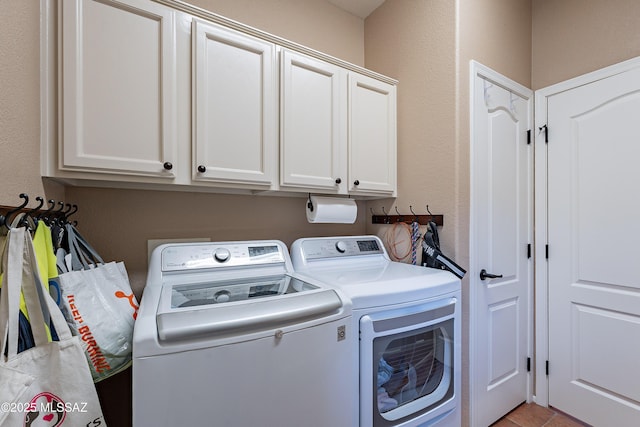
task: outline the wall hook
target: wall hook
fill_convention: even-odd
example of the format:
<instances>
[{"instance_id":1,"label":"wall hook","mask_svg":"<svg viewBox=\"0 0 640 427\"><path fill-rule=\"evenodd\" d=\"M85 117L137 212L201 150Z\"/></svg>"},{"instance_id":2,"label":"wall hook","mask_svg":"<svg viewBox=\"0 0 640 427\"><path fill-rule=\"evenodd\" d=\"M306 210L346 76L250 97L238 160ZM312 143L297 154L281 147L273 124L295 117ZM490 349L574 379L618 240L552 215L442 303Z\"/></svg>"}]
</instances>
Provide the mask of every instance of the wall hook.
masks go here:
<instances>
[{"instance_id":1,"label":"wall hook","mask_svg":"<svg viewBox=\"0 0 640 427\"><path fill-rule=\"evenodd\" d=\"M48 212L52 211L56 204L56 201L53 199L49 199L47 203L50 204L50 205L46 212Z\"/></svg>"},{"instance_id":2,"label":"wall hook","mask_svg":"<svg viewBox=\"0 0 640 427\"><path fill-rule=\"evenodd\" d=\"M387 224L389 224L390 223L389 216L384 207L385 206L382 206L382 210L385 217L384 223Z\"/></svg>"},{"instance_id":3,"label":"wall hook","mask_svg":"<svg viewBox=\"0 0 640 427\"><path fill-rule=\"evenodd\" d=\"M4 219L4 226L9 229L11 226L11 216L27 206L29 202L29 198L28 194L24 193L22 193L18 196L23 199L24 199L24 201L21 205L16 208L9 211L7 213Z\"/></svg>"},{"instance_id":4,"label":"wall hook","mask_svg":"<svg viewBox=\"0 0 640 427\"><path fill-rule=\"evenodd\" d=\"M395 209L398 216L397 221L398 222L404 222L404 218L402 214L399 213L397 206L395 206Z\"/></svg>"},{"instance_id":5,"label":"wall hook","mask_svg":"<svg viewBox=\"0 0 640 427\"><path fill-rule=\"evenodd\" d=\"M427 203L426 208L426 209L429 215L432 216L433 216L433 215L429 209L429 205Z\"/></svg>"},{"instance_id":6,"label":"wall hook","mask_svg":"<svg viewBox=\"0 0 640 427\"><path fill-rule=\"evenodd\" d=\"M418 216L413 210L412 205L410 205L409 208L410 212L414 215L414 222L417 222L418 218Z\"/></svg>"},{"instance_id":7,"label":"wall hook","mask_svg":"<svg viewBox=\"0 0 640 427\"><path fill-rule=\"evenodd\" d=\"M71 210L65 215L67 219L78 211L78 206L77 204L73 204L72 206L72 210Z\"/></svg>"}]
</instances>

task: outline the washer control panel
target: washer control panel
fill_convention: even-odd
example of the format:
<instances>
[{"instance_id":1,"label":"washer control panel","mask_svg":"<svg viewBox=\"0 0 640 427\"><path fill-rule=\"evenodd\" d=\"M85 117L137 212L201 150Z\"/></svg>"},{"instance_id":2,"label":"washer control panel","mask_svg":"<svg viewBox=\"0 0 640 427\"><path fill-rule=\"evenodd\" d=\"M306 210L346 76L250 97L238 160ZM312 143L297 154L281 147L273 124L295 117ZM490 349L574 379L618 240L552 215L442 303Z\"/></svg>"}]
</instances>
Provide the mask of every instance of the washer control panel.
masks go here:
<instances>
[{"instance_id":1,"label":"washer control panel","mask_svg":"<svg viewBox=\"0 0 640 427\"><path fill-rule=\"evenodd\" d=\"M305 240L302 244L303 255L305 259L313 259L363 255L380 254L385 253L378 240L374 238L354 238L346 236L343 238L311 239Z\"/></svg>"},{"instance_id":2,"label":"washer control panel","mask_svg":"<svg viewBox=\"0 0 640 427\"><path fill-rule=\"evenodd\" d=\"M209 243L178 245L171 245L163 248L161 253L162 267L162 272L190 270L272 264L280 264L285 262L284 245L280 242L275 241L257 244L235 243L213 244Z\"/></svg>"}]
</instances>

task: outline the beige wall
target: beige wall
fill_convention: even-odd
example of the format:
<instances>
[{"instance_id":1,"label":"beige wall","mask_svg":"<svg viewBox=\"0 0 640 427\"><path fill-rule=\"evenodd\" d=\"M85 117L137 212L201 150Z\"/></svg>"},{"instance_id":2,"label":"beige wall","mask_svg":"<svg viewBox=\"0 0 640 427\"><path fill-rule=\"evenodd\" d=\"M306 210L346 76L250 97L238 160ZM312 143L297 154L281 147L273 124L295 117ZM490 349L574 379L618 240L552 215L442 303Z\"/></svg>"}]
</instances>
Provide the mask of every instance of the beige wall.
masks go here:
<instances>
[{"instance_id":1,"label":"beige wall","mask_svg":"<svg viewBox=\"0 0 640 427\"><path fill-rule=\"evenodd\" d=\"M365 54L366 66L399 79L398 98L398 155L399 163L397 207L400 212L406 213L410 204L424 212L424 204L429 204L431 212L443 214L445 226L440 229L442 249L465 268L469 265L469 194L470 189L469 148L469 61L474 59L527 86L531 84L531 0L388 0L365 20ZM468 332L469 328L468 283L467 277L463 282L463 426L469 423L468 386ZM393 208L393 199L367 203L379 214L383 205L388 213ZM388 226L368 226L367 230L383 235Z\"/></svg>"},{"instance_id":2,"label":"beige wall","mask_svg":"<svg viewBox=\"0 0 640 427\"><path fill-rule=\"evenodd\" d=\"M636 0L565 0L561 1L547 0L534 0L533 3L532 88L536 90L640 55L640 2Z\"/></svg>"},{"instance_id":3,"label":"beige wall","mask_svg":"<svg viewBox=\"0 0 640 427\"><path fill-rule=\"evenodd\" d=\"M38 195L43 195L45 191L40 175L39 155L40 147L40 103L39 92L40 88L39 23L39 1L3 0L0 3L0 176L2 184L0 188L0 205L15 206L23 202L17 196L24 191L33 199ZM47 186L47 196L60 200L64 198L64 190L58 186Z\"/></svg>"},{"instance_id":4,"label":"beige wall","mask_svg":"<svg viewBox=\"0 0 640 427\"><path fill-rule=\"evenodd\" d=\"M397 101L398 109L398 196L396 200L391 199L369 202L367 210L371 209L378 214L394 212L396 207L401 214L410 214L409 205L418 214L426 214L426 204L432 214L444 214L444 226L441 230L441 244L446 253L453 253L455 238L455 166L455 3L448 0L388 0L365 20L365 66L399 80ZM368 224L368 232L384 235L389 226L375 226Z\"/></svg>"}]
</instances>

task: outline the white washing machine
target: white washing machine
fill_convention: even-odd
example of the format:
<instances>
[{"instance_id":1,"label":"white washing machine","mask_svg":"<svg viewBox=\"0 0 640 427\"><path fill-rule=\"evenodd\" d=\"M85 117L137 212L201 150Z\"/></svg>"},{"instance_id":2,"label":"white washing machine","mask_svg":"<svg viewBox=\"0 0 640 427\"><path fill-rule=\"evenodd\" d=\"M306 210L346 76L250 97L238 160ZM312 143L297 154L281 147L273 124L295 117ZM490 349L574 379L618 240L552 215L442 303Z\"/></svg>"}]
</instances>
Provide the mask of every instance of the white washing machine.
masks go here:
<instances>
[{"instance_id":1,"label":"white washing machine","mask_svg":"<svg viewBox=\"0 0 640 427\"><path fill-rule=\"evenodd\" d=\"M232 427L354 426L356 422L351 409L358 403L347 385L353 374L351 340L352 330L350 302L341 300L338 292L322 285L309 283L294 273L286 246L278 241L169 244L158 247L152 254L146 287L142 298L133 337L133 427L217 426Z\"/></svg>"},{"instance_id":2,"label":"white washing machine","mask_svg":"<svg viewBox=\"0 0 640 427\"><path fill-rule=\"evenodd\" d=\"M360 427L460 427L461 362L460 339L461 282L457 277L446 271L394 262L390 260L380 239L375 236L344 236L324 238L305 238L295 241L290 250L295 270L311 282L333 287L351 301L353 310L352 327L359 335L352 334L350 340L354 353L360 355L354 364L351 386L354 394L359 395L359 404L354 413Z\"/></svg>"}]
</instances>

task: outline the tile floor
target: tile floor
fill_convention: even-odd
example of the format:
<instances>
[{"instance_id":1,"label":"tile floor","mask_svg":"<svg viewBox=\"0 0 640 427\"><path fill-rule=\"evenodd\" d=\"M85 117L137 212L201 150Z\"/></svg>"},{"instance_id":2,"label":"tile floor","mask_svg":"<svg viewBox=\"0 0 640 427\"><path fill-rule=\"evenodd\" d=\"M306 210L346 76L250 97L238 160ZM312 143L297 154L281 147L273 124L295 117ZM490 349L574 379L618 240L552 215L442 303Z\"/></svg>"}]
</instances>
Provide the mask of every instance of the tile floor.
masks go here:
<instances>
[{"instance_id":1,"label":"tile floor","mask_svg":"<svg viewBox=\"0 0 640 427\"><path fill-rule=\"evenodd\" d=\"M551 408L547 408L531 403L526 403L521 405L491 426L492 427L589 427L588 425L556 411Z\"/></svg>"}]
</instances>

